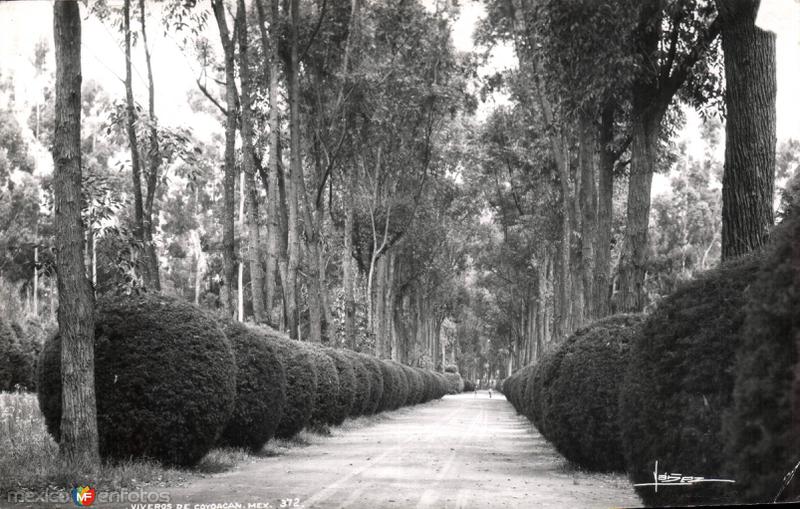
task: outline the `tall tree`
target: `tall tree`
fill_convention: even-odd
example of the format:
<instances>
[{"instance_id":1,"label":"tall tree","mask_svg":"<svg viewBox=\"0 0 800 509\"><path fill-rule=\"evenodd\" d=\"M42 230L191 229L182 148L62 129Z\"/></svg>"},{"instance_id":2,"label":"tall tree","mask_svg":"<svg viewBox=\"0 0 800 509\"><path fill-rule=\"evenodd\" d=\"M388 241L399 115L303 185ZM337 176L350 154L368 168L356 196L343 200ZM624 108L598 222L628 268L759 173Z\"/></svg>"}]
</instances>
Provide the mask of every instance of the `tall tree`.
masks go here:
<instances>
[{"instance_id":1,"label":"tall tree","mask_svg":"<svg viewBox=\"0 0 800 509\"><path fill-rule=\"evenodd\" d=\"M55 129L53 146L54 174L55 241L59 299L58 319L61 341L62 391L61 452L68 464L84 467L96 466L99 460L94 379L94 298L91 286L84 272L83 253L84 231L81 214L81 145L80 130L81 108L81 23L78 3L74 1L62 1L54 3L54 32L56 67Z\"/></svg>"},{"instance_id":2,"label":"tall tree","mask_svg":"<svg viewBox=\"0 0 800 509\"><path fill-rule=\"evenodd\" d=\"M253 142L254 133L252 107L253 109L253 82L249 65L249 53L247 24L247 13L244 0L238 0L237 13L241 92L241 118L242 154L247 202L247 220L249 236L249 244L248 249L251 283L251 291L254 317L256 322L263 323L266 318L264 302L264 273L262 269L263 254L259 221L259 205L255 182L256 163Z\"/></svg>"},{"instance_id":3,"label":"tall tree","mask_svg":"<svg viewBox=\"0 0 800 509\"><path fill-rule=\"evenodd\" d=\"M267 193L267 241L265 283L267 312L271 314L274 302L276 274L280 275L285 298L286 286L282 283L288 279L288 261L282 231L282 222L281 217L286 215L286 203L278 189L282 187L282 180L279 174L280 156L279 148L280 136L280 118L278 104L280 61L279 47L280 33L279 17L280 13L279 0L269 0L269 17L264 0L256 0L262 53L267 57L268 65L264 66L265 80L268 84L269 111L267 123L269 127L268 144ZM286 327L286 299L284 298L283 326ZM273 323L277 324L277 320L271 316Z\"/></svg>"},{"instance_id":4,"label":"tall tree","mask_svg":"<svg viewBox=\"0 0 800 509\"><path fill-rule=\"evenodd\" d=\"M719 23L707 7L679 1L674 3L652 0L643 3L640 8L638 24L633 31L632 40L636 49L635 58L654 65L643 65L635 78L632 89L631 161L626 218L626 228L619 268L619 290L616 300L616 311L634 312L642 310L647 303L644 285L647 260L648 231L653 174L656 169L659 138L666 113L675 96L690 76L694 67L706 54L719 33ZM667 32L662 29L665 24L670 28Z\"/></svg>"},{"instance_id":5,"label":"tall tree","mask_svg":"<svg viewBox=\"0 0 800 509\"><path fill-rule=\"evenodd\" d=\"M227 23L224 2L220 0L212 0L211 4L218 28L224 52L226 112L225 133L225 145L223 191L224 212L222 220L223 230L223 266L225 291L222 296L223 308L227 316L233 316L236 309L234 305L234 283L236 276L235 218L236 208L235 190L236 180L235 153L235 145L238 115L238 100L235 79L235 39L230 33Z\"/></svg>"},{"instance_id":6,"label":"tall tree","mask_svg":"<svg viewBox=\"0 0 800 509\"><path fill-rule=\"evenodd\" d=\"M724 55L726 85L725 102L727 111L725 157L723 180L722 235L722 258L727 259L742 255L763 245L774 221L773 202L776 156L776 71L775 34L762 30L754 24L761 0L717 0L722 24L722 44Z\"/></svg>"},{"instance_id":7,"label":"tall tree","mask_svg":"<svg viewBox=\"0 0 800 509\"><path fill-rule=\"evenodd\" d=\"M301 253L300 248L298 206L299 178L302 178L302 164L300 130L299 47L299 0L290 0L290 53L287 65L287 77L289 93L290 117L289 125L290 133L290 161L289 174L284 177L288 210L288 243L287 247L288 263L287 277L283 282L286 302L287 324L290 336L296 339L299 335L299 315L297 293L297 277Z\"/></svg>"},{"instance_id":8,"label":"tall tree","mask_svg":"<svg viewBox=\"0 0 800 509\"><path fill-rule=\"evenodd\" d=\"M142 166L140 156L138 134L136 128L138 115L133 93L132 70L132 38L131 15L131 0L124 0L123 7L123 23L125 54L126 130L130 147L134 200L134 236L140 245L145 246L144 201L142 191ZM151 264L147 262L146 253L142 253L145 259L138 262L145 285L151 280L150 273Z\"/></svg>"},{"instance_id":9,"label":"tall tree","mask_svg":"<svg viewBox=\"0 0 800 509\"><path fill-rule=\"evenodd\" d=\"M148 266L147 274L149 279L146 284L153 290L160 291L160 283L158 258L153 238L153 221L155 197L162 157L159 142L159 135L157 121L155 114L155 91L151 59L146 27L146 7L145 0L139 0L139 8L142 43L145 54L148 84L149 145L147 150L148 156L146 171L146 190L143 215L143 235L145 262Z\"/></svg>"}]
</instances>

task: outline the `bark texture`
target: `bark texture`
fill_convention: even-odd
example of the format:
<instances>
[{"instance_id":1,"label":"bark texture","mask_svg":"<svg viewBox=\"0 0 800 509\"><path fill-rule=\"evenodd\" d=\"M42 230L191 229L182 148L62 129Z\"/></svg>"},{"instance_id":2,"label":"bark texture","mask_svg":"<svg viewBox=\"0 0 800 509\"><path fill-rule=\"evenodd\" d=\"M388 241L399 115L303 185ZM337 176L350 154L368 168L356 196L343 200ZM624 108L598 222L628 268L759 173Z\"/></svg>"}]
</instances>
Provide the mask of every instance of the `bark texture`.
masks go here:
<instances>
[{"instance_id":1,"label":"bark texture","mask_svg":"<svg viewBox=\"0 0 800 509\"><path fill-rule=\"evenodd\" d=\"M223 192L224 211L222 220L223 232L223 258L224 280L226 291L222 294L223 308L226 315L233 317L236 309L234 305L234 292L236 276L235 223L236 204L235 191L236 170L235 165L235 145L238 105L235 81L235 47L227 25L223 0L212 0L211 5L218 27L224 52L227 113L225 127L225 142Z\"/></svg>"},{"instance_id":2,"label":"bark texture","mask_svg":"<svg viewBox=\"0 0 800 509\"><path fill-rule=\"evenodd\" d=\"M601 115L601 124L599 137L600 153L598 171L597 230L595 241L594 315L599 318L610 315L611 253L611 238L613 214L613 170L616 157L610 146L613 140L614 118L614 107L607 104Z\"/></svg>"},{"instance_id":3,"label":"bark texture","mask_svg":"<svg viewBox=\"0 0 800 509\"><path fill-rule=\"evenodd\" d=\"M290 337L298 338L299 315L297 293L296 288L300 254L300 249L298 207L299 207L297 177L301 172L300 135L299 70L299 0L290 0L291 33L290 42L290 59L288 67L288 74L290 101L290 174L284 178L288 208L288 244L287 248L288 262L287 280L283 282L286 301L287 324Z\"/></svg>"},{"instance_id":4,"label":"bark texture","mask_svg":"<svg viewBox=\"0 0 800 509\"><path fill-rule=\"evenodd\" d=\"M81 81L81 23L78 3L73 1L62 1L54 3L54 31L56 70L55 128L53 144L56 266L59 298L58 319L61 342L62 389L61 452L68 464L91 468L99 463L94 374L94 302L93 291L84 271L83 251L84 229L81 216L81 153L80 149Z\"/></svg>"},{"instance_id":5,"label":"bark texture","mask_svg":"<svg viewBox=\"0 0 800 509\"><path fill-rule=\"evenodd\" d=\"M239 26L238 33L241 90L241 130L243 149L242 148L247 202L247 222L249 237L248 255L250 269L252 302L254 318L257 323L264 323L266 319L264 300L264 272L262 267L263 253L259 220L259 206L255 183L256 162L253 141L254 134L252 112L251 114L253 84L249 64L249 51L246 24L247 20L246 9L244 0L238 0L237 14Z\"/></svg>"},{"instance_id":6,"label":"bark texture","mask_svg":"<svg viewBox=\"0 0 800 509\"><path fill-rule=\"evenodd\" d=\"M596 264L595 255L595 247L597 232L597 189L594 160L595 146L595 136L594 119L592 115L584 114L580 121L580 151L579 155L581 172L580 201L582 217L581 222L581 259L584 299L584 311L583 322L591 320L595 317L594 295L595 271Z\"/></svg>"},{"instance_id":7,"label":"bark texture","mask_svg":"<svg viewBox=\"0 0 800 509\"><path fill-rule=\"evenodd\" d=\"M767 240L770 227L774 224L773 205L776 134L776 62L775 35L754 26L760 0L729 0L717 2L722 24L722 44L724 55L726 84L725 101L727 110L725 155L722 196L722 260L739 256L761 247Z\"/></svg>"}]
</instances>

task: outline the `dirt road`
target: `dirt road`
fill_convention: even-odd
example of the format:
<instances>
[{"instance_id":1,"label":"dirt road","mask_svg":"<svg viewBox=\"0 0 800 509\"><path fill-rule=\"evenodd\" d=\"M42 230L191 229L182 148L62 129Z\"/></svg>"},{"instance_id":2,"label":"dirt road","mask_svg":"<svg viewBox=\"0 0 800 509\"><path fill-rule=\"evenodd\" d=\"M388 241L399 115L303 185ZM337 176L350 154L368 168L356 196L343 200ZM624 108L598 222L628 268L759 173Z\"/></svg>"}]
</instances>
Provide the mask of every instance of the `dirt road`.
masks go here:
<instances>
[{"instance_id":1,"label":"dirt road","mask_svg":"<svg viewBox=\"0 0 800 509\"><path fill-rule=\"evenodd\" d=\"M348 508L569 507L620 507L641 505L624 476L586 473L573 470L533 428L499 394L490 400L486 393L480 393L476 400L472 394L449 396L442 400L393 412L380 422L362 428L339 433L321 443L290 450L286 455L261 459L226 473L212 476L170 491L172 504L188 503L187 509L202 509L202 504L225 504L229 507L262 507Z\"/></svg>"}]
</instances>

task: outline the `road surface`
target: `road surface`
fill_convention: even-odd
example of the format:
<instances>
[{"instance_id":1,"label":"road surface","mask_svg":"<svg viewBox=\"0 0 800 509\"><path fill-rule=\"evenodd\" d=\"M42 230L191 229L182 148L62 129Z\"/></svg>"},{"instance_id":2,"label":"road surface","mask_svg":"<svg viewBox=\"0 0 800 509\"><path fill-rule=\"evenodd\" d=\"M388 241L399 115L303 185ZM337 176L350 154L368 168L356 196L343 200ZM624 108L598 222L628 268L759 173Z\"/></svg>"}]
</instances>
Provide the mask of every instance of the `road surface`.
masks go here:
<instances>
[{"instance_id":1,"label":"road surface","mask_svg":"<svg viewBox=\"0 0 800 509\"><path fill-rule=\"evenodd\" d=\"M522 416L518 416L502 395L480 393L477 399L472 393L446 397L442 400L393 412L378 422L359 429L339 432L317 444L292 449L282 456L262 458L228 472L201 479L186 486L169 490L172 506L187 503L186 509L207 509L228 507L257 508L303 507L308 508L363 508L562 507L567 508L640 506L641 502L624 476L581 472L570 467Z\"/></svg>"}]
</instances>

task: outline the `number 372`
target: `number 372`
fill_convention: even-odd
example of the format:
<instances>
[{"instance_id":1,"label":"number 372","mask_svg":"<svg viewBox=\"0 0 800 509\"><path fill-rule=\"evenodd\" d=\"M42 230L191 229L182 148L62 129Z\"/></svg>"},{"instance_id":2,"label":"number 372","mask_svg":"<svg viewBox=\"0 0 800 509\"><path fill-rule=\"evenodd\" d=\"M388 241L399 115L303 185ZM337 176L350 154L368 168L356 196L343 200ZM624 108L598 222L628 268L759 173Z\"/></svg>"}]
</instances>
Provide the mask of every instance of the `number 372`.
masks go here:
<instances>
[{"instance_id":1,"label":"number 372","mask_svg":"<svg viewBox=\"0 0 800 509\"><path fill-rule=\"evenodd\" d=\"M280 500L280 507L283 508L289 508L300 507L300 499L298 498L286 498Z\"/></svg>"}]
</instances>

